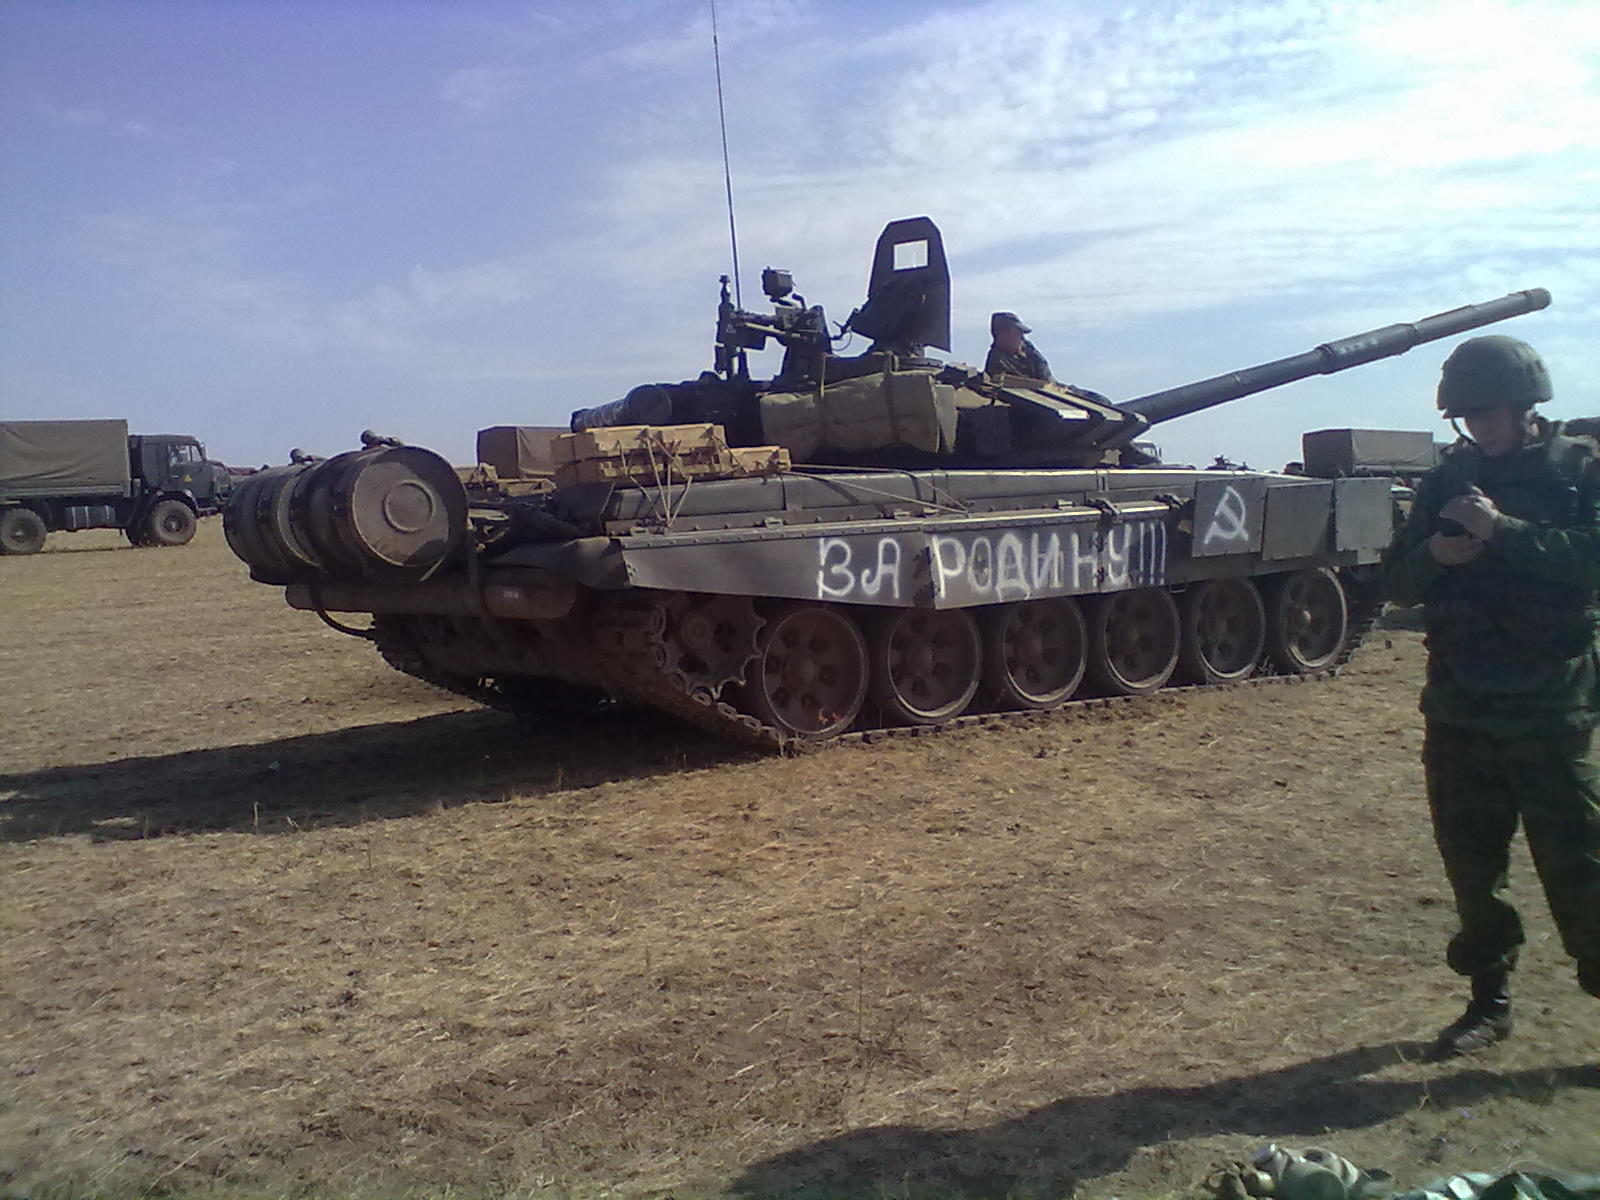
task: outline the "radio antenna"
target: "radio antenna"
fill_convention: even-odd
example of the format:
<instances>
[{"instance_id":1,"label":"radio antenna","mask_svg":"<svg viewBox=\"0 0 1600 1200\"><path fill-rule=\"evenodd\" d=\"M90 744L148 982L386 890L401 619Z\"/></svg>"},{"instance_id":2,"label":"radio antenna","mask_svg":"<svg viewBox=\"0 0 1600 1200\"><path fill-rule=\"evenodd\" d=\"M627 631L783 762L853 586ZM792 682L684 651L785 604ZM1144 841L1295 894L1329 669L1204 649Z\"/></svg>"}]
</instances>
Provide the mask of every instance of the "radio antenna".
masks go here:
<instances>
[{"instance_id":1,"label":"radio antenna","mask_svg":"<svg viewBox=\"0 0 1600 1200\"><path fill-rule=\"evenodd\" d=\"M711 18L717 93L730 237L735 304L742 309L742 304L731 176L727 137L715 0L709 0Z\"/></svg>"}]
</instances>

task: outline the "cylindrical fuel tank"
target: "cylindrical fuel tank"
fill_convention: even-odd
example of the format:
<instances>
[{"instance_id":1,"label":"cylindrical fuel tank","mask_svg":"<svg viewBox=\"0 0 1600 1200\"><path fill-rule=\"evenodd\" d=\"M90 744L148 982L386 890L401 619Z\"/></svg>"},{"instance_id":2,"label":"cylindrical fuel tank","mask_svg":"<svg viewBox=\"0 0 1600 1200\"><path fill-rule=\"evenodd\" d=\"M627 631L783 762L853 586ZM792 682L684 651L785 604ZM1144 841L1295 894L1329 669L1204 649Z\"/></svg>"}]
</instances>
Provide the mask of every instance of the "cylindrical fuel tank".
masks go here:
<instances>
[{"instance_id":1,"label":"cylindrical fuel tank","mask_svg":"<svg viewBox=\"0 0 1600 1200\"><path fill-rule=\"evenodd\" d=\"M466 533L467 500L464 488L453 467L441 456L417 446L380 446L342 454L315 465L295 488L290 521L321 561L323 573L333 577L391 579L420 578L437 566L460 546Z\"/></svg>"},{"instance_id":2,"label":"cylindrical fuel tank","mask_svg":"<svg viewBox=\"0 0 1600 1200\"><path fill-rule=\"evenodd\" d=\"M321 561L292 518L295 496L314 466L309 462L265 469L235 484L224 511L224 535L234 553L251 567L253 577L265 583L283 584L321 572Z\"/></svg>"},{"instance_id":3,"label":"cylindrical fuel tank","mask_svg":"<svg viewBox=\"0 0 1600 1200\"><path fill-rule=\"evenodd\" d=\"M459 547L465 537L467 502L464 488L450 463L431 451L411 446L378 446L320 461L273 468L248 477L232 492L224 516L224 531L231 548L262 582L281 584L320 579L415 579L426 575Z\"/></svg>"},{"instance_id":4,"label":"cylindrical fuel tank","mask_svg":"<svg viewBox=\"0 0 1600 1200\"><path fill-rule=\"evenodd\" d=\"M613 426L671 424L674 418L673 390L688 391L687 387L676 385L645 384L634 387L621 399L573 412L570 425L573 432Z\"/></svg>"}]
</instances>

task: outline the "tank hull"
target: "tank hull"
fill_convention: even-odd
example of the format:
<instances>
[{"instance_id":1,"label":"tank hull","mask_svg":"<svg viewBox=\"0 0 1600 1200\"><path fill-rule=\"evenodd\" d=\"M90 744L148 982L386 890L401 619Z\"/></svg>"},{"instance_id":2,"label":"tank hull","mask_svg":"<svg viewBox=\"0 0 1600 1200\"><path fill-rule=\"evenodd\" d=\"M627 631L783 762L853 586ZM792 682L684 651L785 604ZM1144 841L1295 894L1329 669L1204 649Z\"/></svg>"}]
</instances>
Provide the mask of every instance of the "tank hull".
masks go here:
<instances>
[{"instance_id":1,"label":"tank hull","mask_svg":"<svg viewBox=\"0 0 1600 1200\"><path fill-rule=\"evenodd\" d=\"M1322 673L1347 655L1372 601L1362 579L1390 537L1391 499L1386 479L1314 480L1254 473L1153 470L807 472L570 496L566 518L591 531L585 537L525 540L491 555L469 551L424 580L303 579L287 586L291 606L326 613L373 613L369 635L392 666L485 703L531 715L622 702L653 707L737 740L776 748L888 725L936 725L984 710L1049 708L1091 695L1141 695L1172 682L1235 682L1263 672ZM1278 595L1295 580L1312 587L1312 602L1284 602ZM1274 661L1271 645L1301 648Z\"/></svg>"}]
</instances>

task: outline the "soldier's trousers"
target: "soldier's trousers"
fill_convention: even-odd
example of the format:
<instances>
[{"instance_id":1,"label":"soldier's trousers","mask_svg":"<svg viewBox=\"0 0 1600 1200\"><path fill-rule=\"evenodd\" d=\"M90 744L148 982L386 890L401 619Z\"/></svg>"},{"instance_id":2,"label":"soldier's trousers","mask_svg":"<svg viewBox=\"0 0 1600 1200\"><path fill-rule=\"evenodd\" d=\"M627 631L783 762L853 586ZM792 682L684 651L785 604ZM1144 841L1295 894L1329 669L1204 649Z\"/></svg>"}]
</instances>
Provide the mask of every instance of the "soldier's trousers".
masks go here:
<instances>
[{"instance_id":1,"label":"soldier's trousers","mask_svg":"<svg viewBox=\"0 0 1600 1200\"><path fill-rule=\"evenodd\" d=\"M1422 755L1436 840L1455 899L1460 928L1448 945L1447 962L1463 976L1514 967L1525 935L1516 909L1505 898L1509 847L1520 820L1564 947L1577 962L1579 986L1600 997L1600 772L1589 757L1591 733L1579 732L1556 736L1502 738L1429 720Z\"/></svg>"}]
</instances>

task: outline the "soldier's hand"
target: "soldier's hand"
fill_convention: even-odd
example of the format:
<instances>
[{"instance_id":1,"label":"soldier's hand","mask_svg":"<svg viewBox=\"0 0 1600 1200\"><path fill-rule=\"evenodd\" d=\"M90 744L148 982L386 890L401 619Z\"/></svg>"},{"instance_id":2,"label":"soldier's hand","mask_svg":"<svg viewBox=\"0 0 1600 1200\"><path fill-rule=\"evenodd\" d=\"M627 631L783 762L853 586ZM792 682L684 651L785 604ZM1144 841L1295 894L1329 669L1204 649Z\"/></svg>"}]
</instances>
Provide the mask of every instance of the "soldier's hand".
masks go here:
<instances>
[{"instance_id":1,"label":"soldier's hand","mask_svg":"<svg viewBox=\"0 0 1600 1200\"><path fill-rule=\"evenodd\" d=\"M1493 535L1499 511L1493 501L1474 487L1467 493L1453 498L1442 507L1439 514L1440 520L1454 520L1480 541L1487 542Z\"/></svg>"},{"instance_id":2,"label":"soldier's hand","mask_svg":"<svg viewBox=\"0 0 1600 1200\"><path fill-rule=\"evenodd\" d=\"M1471 562L1485 550L1485 543L1470 534L1449 535L1442 533L1435 533L1429 537L1427 544L1431 556L1442 566L1451 567Z\"/></svg>"}]
</instances>

